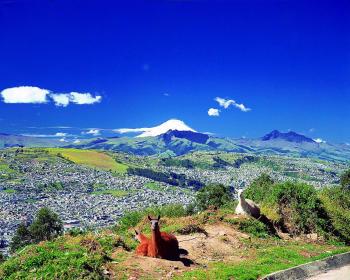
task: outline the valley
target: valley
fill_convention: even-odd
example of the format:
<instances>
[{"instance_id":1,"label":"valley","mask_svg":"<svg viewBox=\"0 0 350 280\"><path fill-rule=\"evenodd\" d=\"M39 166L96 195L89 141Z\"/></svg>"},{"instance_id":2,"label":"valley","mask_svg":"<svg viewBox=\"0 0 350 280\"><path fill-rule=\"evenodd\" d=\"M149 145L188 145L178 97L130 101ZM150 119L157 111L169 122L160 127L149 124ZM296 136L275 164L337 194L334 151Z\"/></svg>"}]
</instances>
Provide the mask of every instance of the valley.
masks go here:
<instances>
[{"instance_id":1,"label":"valley","mask_svg":"<svg viewBox=\"0 0 350 280\"><path fill-rule=\"evenodd\" d=\"M314 159L226 152L220 151L198 151L175 157L143 156L120 152L55 148L13 148L0 151L0 250L7 252L10 240L19 224L31 222L38 209L47 206L54 210L63 221L66 231L72 228L95 229L113 226L123 213L156 205L178 204L187 205L193 201L196 190L211 183L220 183L232 187L232 189L245 188L256 178L263 173L269 174L275 181L299 181L308 183L318 188L339 184L339 176L348 166L341 162L331 162Z\"/></svg>"}]
</instances>

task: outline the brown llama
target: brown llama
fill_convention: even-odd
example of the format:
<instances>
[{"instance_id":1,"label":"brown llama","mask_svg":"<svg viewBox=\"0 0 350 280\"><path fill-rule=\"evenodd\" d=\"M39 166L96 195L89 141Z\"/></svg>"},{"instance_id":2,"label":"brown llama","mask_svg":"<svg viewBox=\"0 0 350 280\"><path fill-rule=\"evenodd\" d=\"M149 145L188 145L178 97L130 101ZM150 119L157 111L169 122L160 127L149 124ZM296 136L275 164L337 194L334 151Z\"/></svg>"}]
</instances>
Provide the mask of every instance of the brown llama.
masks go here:
<instances>
[{"instance_id":1,"label":"brown llama","mask_svg":"<svg viewBox=\"0 0 350 280\"><path fill-rule=\"evenodd\" d=\"M178 260L180 256L180 253L178 241L174 235L163 232L160 232L159 225L160 216L157 218L151 218L149 215L148 218L150 220L151 224L152 235L150 239L141 233L135 230L136 234L136 239L140 241L139 245L136 249L136 254L142 256L146 256L155 258L159 258L171 260Z\"/></svg>"},{"instance_id":2,"label":"brown llama","mask_svg":"<svg viewBox=\"0 0 350 280\"><path fill-rule=\"evenodd\" d=\"M136 254L140 256L147 256L148 254L148 248L150 241L150 239L145 236L145 235L140 232L136 230L135 229L136 236L135 234L136 239L141 243L137 246L136 250Z\"/></svg>"},{"instance_id":3,"label":"brown llama","mask_svg":"<svg viewBox=\"0 0 350 280\"><path fill-rule=\"evenodd\" d=\"M178 241L174 235L163 232L160 232L159 224L160 216L159 214L158 218L151 218L149 215L148 218L151 223L152 236L150 241L148 244L148 257L161 258L171 260L178 260L180 256L179 246Z\"/></svg>"}]
</instances>

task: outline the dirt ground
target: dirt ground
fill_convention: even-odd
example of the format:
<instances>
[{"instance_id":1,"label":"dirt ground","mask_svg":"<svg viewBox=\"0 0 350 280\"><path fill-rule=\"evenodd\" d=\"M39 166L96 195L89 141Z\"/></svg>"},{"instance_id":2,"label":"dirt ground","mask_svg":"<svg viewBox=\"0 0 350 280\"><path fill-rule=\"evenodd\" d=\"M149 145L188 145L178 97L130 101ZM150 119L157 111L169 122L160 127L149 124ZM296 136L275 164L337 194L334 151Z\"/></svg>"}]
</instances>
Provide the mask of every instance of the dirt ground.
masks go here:
<instances>
[{"instance_id":1,"label":"dirt ground","mask_svg":"<svg viewBox=\"0 0 350 280\"><path fill-rule=\"evenodd\" d=\"M130 252L126 260L115 265L114 271L126 271L129 280L146 279L169 279L176 274L196 268L201 267L207 267L208 263L214 261L237 261L242 260L242 250L246 249L241 239L249 238L249 236L237 231L228 225L219 223L214 225L206 225L204 228L207 234L201 233L195 233L187 235L176 235L180 248L184 249L188 251L188 255L181 257L181 261L171 261L160 259L136 256L134 252ZM111 279L119 279L118 275L112 274Z\"/></svg>"}]
</instances>

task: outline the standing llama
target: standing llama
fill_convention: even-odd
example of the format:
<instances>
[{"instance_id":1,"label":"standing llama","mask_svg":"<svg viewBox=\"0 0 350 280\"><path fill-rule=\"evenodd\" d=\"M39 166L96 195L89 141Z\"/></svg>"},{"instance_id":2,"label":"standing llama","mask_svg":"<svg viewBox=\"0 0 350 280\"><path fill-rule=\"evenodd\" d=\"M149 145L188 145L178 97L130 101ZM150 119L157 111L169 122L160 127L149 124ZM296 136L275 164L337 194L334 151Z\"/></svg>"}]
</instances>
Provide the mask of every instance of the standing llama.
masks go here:
<instances>
[{"instance_id":1,"label":"standing llama","mask_svg":"<svg viewBox=\"0 0 350 280\"><path fill-rule=\"evenodd\" d=\"M149 221L151 222L151 226L152 234L151 238L149 239L141 233L136 231L136 237L140 242L140 243L136 250L136 254L138 255L171 260L179 260L180 256L180 253L178 241L174 235L163 232L160 232L159 224L160 216L157 218L152 218L148 216Z\"/></svg>"},{"instance_id":2,"label":"standing llama","mask_svg":"<svg viewBox=\"0 0 350 280\"><path fill-rule=\"evenodd\" d=\"M235 210L235 213L241 215L248 215L253 217L257 219L260 217L260 209L258 205L256 203L249 199L245 199L243 195L243 190L239 189L241 190L238 190L238 194L239 202Z\"/></svg>"}]
</instances>

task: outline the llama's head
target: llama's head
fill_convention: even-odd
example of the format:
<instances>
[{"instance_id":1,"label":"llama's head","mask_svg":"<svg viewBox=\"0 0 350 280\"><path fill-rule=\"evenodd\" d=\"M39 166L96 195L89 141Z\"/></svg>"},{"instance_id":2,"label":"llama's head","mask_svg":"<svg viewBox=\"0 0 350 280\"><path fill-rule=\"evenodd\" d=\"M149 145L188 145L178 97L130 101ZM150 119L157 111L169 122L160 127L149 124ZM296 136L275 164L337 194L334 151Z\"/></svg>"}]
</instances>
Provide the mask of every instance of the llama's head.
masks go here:
<instances>
[{"instance_id":1,"label":"llama's head","mask_svg":"<svg viewBox=\"0 0 350 280\"><path fill-rule=\"evenodd\" d=\"M140 236L141 232L135 229L135 239L141 242L141 237Z\"/></svg>"},{"instance_id":2,"label":"llama's head","mask_svg":"<svg viewBox=\"0 0 350 280\"><path fill-rule=\"evenodd\" d=\"M237 192L237 194L239 198L242 197L243 191L243 189L239 189Z\"/></svg>"},{"instance_id":3,"label":"llama's head","mask_svg":"<svg viewBox=\"0 0 350 280\"><path fill-rule=\"evenodd\" d=\"M156 230L159 229L159 225L160 215L158 215L158 218L153 218L148 215L148 218L151 223L151 228L152 230Z\"/></svg>"}]
</instances>

